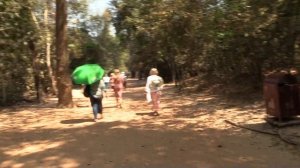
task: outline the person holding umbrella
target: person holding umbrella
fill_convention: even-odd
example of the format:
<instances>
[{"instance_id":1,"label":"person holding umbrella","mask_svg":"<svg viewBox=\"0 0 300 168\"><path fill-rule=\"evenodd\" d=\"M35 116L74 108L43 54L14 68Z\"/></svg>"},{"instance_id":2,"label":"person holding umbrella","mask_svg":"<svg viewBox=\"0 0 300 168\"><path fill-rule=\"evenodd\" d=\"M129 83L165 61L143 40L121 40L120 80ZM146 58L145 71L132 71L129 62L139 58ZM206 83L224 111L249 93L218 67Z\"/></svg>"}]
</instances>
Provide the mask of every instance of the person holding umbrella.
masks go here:
<instances>
[{"instance_id":1,"label":"person holding umbrella","mask_svg":"<svg viewBox=\"0 0 300 168\"><path fill-rule=\"evenodd\" d=\"M102 119L103 117L103 107L102 102L103 96L103 92L105 88L105 85L102 79L100 80L99 80L90 85L85 86L88 88L90 101L92 108L94 117L94 121L97 122L98 119ZM99 113L99 118L98 116Z\"/></svg>"},{"instance_id":2,"label":"person holding umbrella","mask_svg":"<svg viewBox=\"0 0 300 168\"><path fill-rule=\"evenodd\" d=\"M104 72L103 68L101 67L97 64L85 64L83 65L78 67L73 71L72 76L74 83L78 84L82 84L86 85L86 87L84 93L85 96L90 98L90 100L94 116L94 120L95 122L99 119L102 119L103 117L102 113L103 109L102 104L103 92L105 87L104 83L102 79ZM98 114L100 114L100 117L98 118Z\"/></svg>"}]
</instances>

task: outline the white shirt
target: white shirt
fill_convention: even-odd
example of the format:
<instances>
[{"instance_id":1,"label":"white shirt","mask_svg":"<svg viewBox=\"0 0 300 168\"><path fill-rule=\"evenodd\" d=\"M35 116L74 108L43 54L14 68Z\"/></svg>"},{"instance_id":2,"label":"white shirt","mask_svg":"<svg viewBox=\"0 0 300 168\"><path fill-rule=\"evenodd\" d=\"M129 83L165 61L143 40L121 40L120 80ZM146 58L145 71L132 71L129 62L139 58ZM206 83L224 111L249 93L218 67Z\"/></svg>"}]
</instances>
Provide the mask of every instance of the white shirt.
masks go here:
<instances>
[{"instance_id":1,"label":"white shirt","mask_svg":"<svg viewBox=\"0 0 300 168\"><path fill-rule=\"evenodd\" d=\"M163 80L160 76L156 75L151 75L147 77L147 83L146 81L145 91L148 92L156 92L162 90L163 86L162 84L160 87L155 88L155 89L150 87L150 86L152 82L152 81L157 80L161 80L163 84Z\"/></svg>"},{"instance_id":2,"label":"white shirt","mask_svg":"<svg viewBox=\"0 0 300 168\"><path fill-rule=\"evenodd\" d=\"M110 77L106 76L105 77L104 75L103 80L105 83L109 83L110 81Z\"/></svg>"}]
</instances>

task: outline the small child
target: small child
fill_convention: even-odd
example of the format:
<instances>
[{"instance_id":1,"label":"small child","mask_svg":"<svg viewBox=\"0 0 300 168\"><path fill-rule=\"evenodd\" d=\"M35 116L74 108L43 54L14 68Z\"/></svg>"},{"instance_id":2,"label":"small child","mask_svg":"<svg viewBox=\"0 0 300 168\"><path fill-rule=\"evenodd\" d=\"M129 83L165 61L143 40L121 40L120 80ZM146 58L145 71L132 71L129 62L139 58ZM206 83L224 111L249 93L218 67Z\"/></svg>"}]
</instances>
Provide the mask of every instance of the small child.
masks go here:
<instances>
[{"instance_id":1,"label":"small child","mask_svg":"<svg viewBox=\"0 0 300 168\"><path fill-rule=\"evenodd\" d=\"M152 102L152 110L154 111L154 115L157 116L160 114L158 112L160 103L161 89L162 91L164 81L163 81L162 77L158 76L158 71L156 68L152 68L149 73L151 75L147 77L147 81L146 83L145 90L147 93L147 99L148 103Z\"/></svg>"}]
</instances>

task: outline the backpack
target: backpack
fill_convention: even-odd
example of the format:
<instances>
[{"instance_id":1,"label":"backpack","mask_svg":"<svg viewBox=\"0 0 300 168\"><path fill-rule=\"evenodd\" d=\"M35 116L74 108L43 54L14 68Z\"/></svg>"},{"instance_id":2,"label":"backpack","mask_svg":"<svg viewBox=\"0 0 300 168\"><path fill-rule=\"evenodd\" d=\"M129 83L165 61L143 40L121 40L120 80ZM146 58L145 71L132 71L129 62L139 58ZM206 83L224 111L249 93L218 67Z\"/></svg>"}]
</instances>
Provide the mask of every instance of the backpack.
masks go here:
<instances>
[{"instance_id":1,"label":"backpack","mask_svg":"<svg viewBox=\"0 0 300 168\"><path fill-rule=\"evenodd\" d=\"M150 85L150 89L153 90L159 90L162 85L163 85L163 81L161 77L159 77L151 81Z\"/></svg>"},{"instance_id":2,"label":"backpack","mask_svg":"<svg viewBox=\"0 0 300 168\"><path fill-rule=\"evenodd\" d=\"M90 97L90 85L86 85L84 89L83 94L85 97Z\"/></svg>"}]
</instances>

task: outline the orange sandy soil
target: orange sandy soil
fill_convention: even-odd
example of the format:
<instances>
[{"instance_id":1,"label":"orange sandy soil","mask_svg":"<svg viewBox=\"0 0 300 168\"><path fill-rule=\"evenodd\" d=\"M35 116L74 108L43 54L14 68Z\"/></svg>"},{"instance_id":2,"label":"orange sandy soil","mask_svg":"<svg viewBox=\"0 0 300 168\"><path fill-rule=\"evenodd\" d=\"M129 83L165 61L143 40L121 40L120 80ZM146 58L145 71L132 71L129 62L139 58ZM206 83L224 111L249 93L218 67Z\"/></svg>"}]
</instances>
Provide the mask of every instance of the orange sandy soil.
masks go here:
<instances>
[{"instance_id":1,"label":"orange sandy soil","mask_svg":"<svg viewBox=\"0 0 300 168\"><path fill-rule=\"evenodd\" d=\"M82 96L81 90L73 90L74 103L76 107L69 109L56 109L57 98L49 98L45 104L23 104L0 110L0 168L7 168L105 168L233 168L300 168L300 149L281 141L278 137L254 132L227 124L224 120L228 120L244 125L271 130L264 121L265 111L263 103L259 102L251 104L232 104L225 102L217 96L203 92L199 93L177 94L173 85L166 85L162 98L160 116L151 116L151 107L145 102L144 85L145 81L131 79L124 95L123 109L116 108L114 98L109 91L108 97L103 99L104 109L104 118L98 122L93 122L91 109L88 99Z\"/></svg>"}]
</instances>

